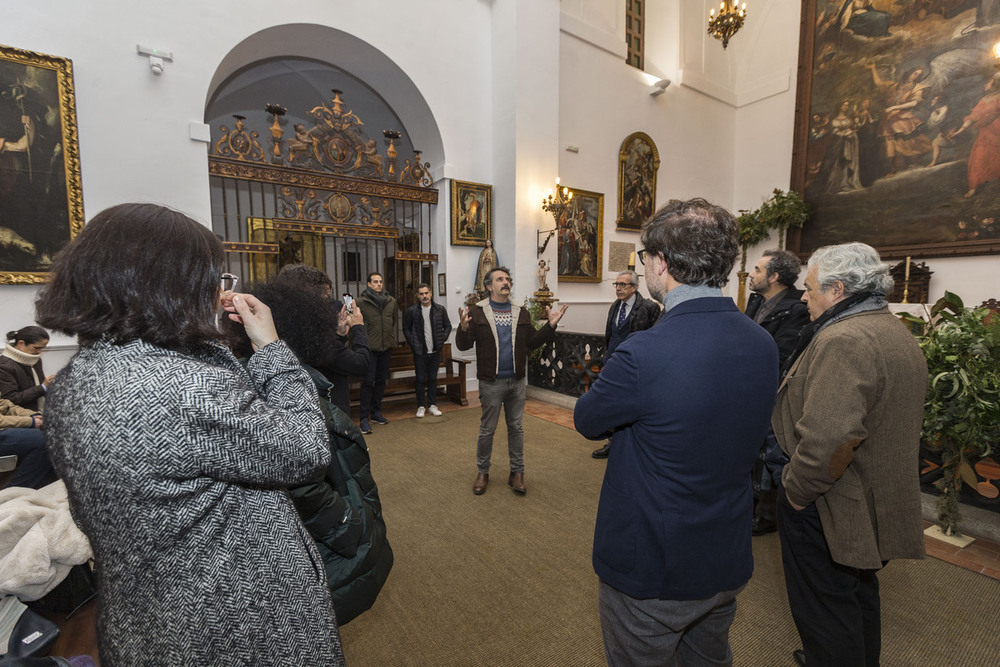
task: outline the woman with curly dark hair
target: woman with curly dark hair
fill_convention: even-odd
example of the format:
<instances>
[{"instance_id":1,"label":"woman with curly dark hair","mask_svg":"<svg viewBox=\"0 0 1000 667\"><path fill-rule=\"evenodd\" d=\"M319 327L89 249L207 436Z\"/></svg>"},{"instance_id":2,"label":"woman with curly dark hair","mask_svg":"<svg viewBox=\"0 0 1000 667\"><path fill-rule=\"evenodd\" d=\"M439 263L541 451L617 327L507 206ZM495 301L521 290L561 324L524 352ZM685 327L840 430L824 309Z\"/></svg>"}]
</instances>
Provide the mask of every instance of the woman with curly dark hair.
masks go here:
<instances>
[{"instance_id":1,"label":"woman with curly dark hair","mask_svg":"<svg viewBox=\"0 0 1000 667\"><path fill-rule=\"evenodd\" d=\"M338 318L338 302L331 302L323 289L307 282L286 280L281 275L267 283L250 286L247 290L260 300L270 304L277 332L304 364L316 384L327 425L332 461L322 478L289 487L289 493L304 524L314 539L324 564L338 621L343 625L371 607L383 586L393 565L393 553L386 537L386 528L377 487L372 475L367 445L359 429L334 399L334 387L318 369L311 367L314 362L327 363L331 356L329 346ZM228 327L234 334L232 338L237 355L244 356L249 348L249 341L237 327Z\"/></svg>"},{"instance_id":2,"label":"woman with curly dark hair","mask_svg":"<svg viewBox=\"0 0 1000 667\"><path fill-rule=\"evenodd\" d=\"M99 213L55 260L52 281L37 300L37 322L79 338L81 349L54 381L45 413L53 461L66 482L72 514L93 545L99 591L98 638L101 661L109 665L160 664L343 665L343 656L329 592L313 541L305 531L284 488L313 478L331 462L325 427L312 380L276 333L268 307L254 296L229 293L236 276L223 273L224 251L214 233L181 213L151 204L122 204ZM219 342L216 314L220 308L244 328L254 352L244 368Z\"/></svg>"}]
</instances>

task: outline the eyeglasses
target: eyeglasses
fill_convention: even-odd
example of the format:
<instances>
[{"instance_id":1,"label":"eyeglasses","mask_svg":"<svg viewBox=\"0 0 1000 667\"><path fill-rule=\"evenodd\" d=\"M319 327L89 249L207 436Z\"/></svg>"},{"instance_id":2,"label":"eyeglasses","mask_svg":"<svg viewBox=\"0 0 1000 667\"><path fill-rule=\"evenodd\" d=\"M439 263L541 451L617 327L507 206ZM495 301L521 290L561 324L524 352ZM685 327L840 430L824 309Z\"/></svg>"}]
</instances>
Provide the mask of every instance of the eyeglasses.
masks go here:
<instances>
[{"instance_id":1,"label":"eyeglasses","mask_svg":"<svg viewBox=\"0 0 1000 667\"><path fill-rule=\"evenodd\" d=\"M643 248L636 252L637 259L639 260L640 264L645 265L645 256L649 249Z\"/></svg>"},{"instance_id":2,"label":"eyeglasses","mask_svg":"<svg viewBox=\"0 0 1000 667\"><path fill-rule=\"evenodd\" d=\"M616 282L612 283L614 287L619 288L631 287L635 285L631 284L633 283Z\"/></svg>"},{"instance_id":3,"label":"eyeglasses","mask_svg":"<svg viewBox=\"0 0 1000 667\"><path fill-rule=\"evenodd\" d=\"M220 277L220 285L222 291L233 291L238 283L240 278L236 275L231 273L222 273Z\"/></svg>"}]
</instances>

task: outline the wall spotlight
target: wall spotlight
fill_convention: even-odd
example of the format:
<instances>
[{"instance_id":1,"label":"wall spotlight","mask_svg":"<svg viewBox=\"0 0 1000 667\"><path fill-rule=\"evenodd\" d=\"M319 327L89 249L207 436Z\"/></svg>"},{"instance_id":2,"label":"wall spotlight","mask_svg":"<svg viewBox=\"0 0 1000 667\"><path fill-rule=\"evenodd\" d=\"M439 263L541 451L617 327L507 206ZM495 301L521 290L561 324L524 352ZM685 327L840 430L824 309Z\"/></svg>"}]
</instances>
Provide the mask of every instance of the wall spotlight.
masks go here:
<instances>
[{"instance_id":1,"label":"wall spotlight","mask_svg":"<svg viewBox=\"0 0 1000 667\"><path fill-rule=\"evenodd\" d=\"M659 80L651 85L651 89L649 93L650 97L656 97L664 93L666 88L671 84L671 80L665 78Z\"/></svg>"},{"instance_id":2,"label":"wall spotlight","mask_svg":"<svg viewBox=\"0 0 1000 667\"><path fill-rule=\"evenodd\" d=\"M172 52L162 50L138 44L137 47L137 54L148 57L151 70L155 75L161 75L164 70L164 62L173 62L173 57Z\"/></svg>"}]
</instances>

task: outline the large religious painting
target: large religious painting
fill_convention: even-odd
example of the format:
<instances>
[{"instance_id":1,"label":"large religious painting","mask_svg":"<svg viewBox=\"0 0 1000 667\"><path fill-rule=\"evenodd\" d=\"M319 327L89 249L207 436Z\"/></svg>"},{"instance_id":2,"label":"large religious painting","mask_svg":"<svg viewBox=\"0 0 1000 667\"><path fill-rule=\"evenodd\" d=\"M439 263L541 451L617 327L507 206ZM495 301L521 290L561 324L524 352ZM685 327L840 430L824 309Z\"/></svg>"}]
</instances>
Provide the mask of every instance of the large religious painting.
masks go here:
<instances>
[{"instance_id":1,"label":"large religious painting","mask_svg":"<svg viewBox=\"0 0 1000 667\"><path fill-rule=\"evenodd\" d=\"M72 65L70 60L0 45L0 284L24 284L45 282L55 256L84 226Z\"/></svg>"},{"instance_id":2,"label":"large religious painting","mask_svg":"<svg viewBox=\"0 0 1000 667\"><path fill-rule=\"evenodd\" d=\"M806 255L821 246L859 240L877 247L885 258L1000 253L1000 74L991 48L1000 40L1000 0L927 0L919 2L888 0L822 0L802 2L803 11L792 188L804 194L814 213L800 232L790 234L789 247Z\"/></svg>"},{"instance_id":3,"label":"large religious painting","mask_svg":"<svg viewBox=\"0 0 1000 667\"><path fill-rule=\"evenodd\" d=\"M492 239L492 186L490 185L453 180L451 185L452 201L451 211L452 245L485 246L487 240Z\"/></svg>"},{"instance_id":4,"label":"large religious painting","mask_svg":"<svg viewBox=\"0 0 1000 667\"><path fill-rule=\"evenodd\" d=\"M618 213L616 224L618 230L638 231L655 210L656 192L656 178L660 160L657 148L651 138L643 132L637 132L626 137L621 146L619 154L618 187Z\"/></svg>"},{"instance_id":5,"label":"large religious painting","mask_svg":"<svg viewBox=\"0 0 1000 667\"><path fill-rule=\"evenodd\" d=\"M557 272L558 282L602 282L602 259L604 200L604 194L571 188L567 189L573 194L566 207L556 218L558 243Z\"/></svg>"}]
</instances>

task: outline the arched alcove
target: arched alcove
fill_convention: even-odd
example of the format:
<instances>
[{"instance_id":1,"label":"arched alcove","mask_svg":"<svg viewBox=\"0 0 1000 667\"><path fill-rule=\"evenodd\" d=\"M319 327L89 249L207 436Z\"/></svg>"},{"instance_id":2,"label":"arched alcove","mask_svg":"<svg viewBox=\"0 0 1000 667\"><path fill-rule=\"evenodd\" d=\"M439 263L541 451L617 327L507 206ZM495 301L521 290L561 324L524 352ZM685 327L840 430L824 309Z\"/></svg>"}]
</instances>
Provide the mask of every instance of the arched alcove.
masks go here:
<instances>
[{"instance_id":1,"label":"arched alcove","mask_svg":"<svg viewBox=\"0 0 1000 667\"><path fill-rule=\"evenodd\" d=\"M337 290L358 294L369 271L381 272L402 306L410 301L418 282L432 282L437 256L432 251L447 241L446 221L427 167L442 165L445 156L440 132L426 101L403 70L375 47L345 32L325 26L296 24L271 27L247 38L225 56L211 80L205 106L205 119L211 126L210 164L213 228L228 244L230 268L253 280L264 279L284 263L302 261L328 272ZM399 136L383 138L383 130L395 130Z\"/></svg>"}]
</instances>

